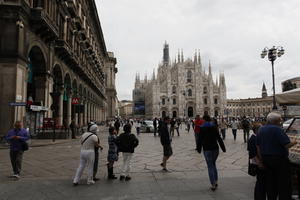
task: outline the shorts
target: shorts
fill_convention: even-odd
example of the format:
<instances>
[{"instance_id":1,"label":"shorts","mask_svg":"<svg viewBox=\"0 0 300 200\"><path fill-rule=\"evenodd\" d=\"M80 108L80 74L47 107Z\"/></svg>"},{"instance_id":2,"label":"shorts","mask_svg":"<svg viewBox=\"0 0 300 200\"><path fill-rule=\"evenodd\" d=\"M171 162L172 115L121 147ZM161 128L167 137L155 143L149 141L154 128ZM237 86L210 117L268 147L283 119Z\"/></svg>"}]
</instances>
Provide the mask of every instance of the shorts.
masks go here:
<instances>
[{"instance_id":1,"label":"shorts","mask_svg":"<svg viewBox=\"0 0 300 200\"><path fill-rule=\"evenodd\" d=\"M169 157L170 157L173 153L171 145L165 145L164 144L163 149L164 156Z\"/></svg>"}]
</instances>

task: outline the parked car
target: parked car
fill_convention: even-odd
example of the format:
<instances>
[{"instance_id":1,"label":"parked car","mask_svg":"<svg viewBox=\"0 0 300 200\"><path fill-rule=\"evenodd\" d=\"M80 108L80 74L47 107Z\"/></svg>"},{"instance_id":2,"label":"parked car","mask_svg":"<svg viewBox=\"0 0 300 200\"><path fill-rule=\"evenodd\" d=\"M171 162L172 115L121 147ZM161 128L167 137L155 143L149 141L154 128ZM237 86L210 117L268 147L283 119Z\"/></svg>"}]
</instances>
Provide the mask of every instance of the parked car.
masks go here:
<instances>
[{"instance_id":1,"label":"parked car","mask_svg":"<svg viewBox=\"0 0 300 200\"><path fill-rule=\"evenodd\" d=\"M141 132L150 133L154 132L154 130L153 121L147 120L146 120L142 122L141 125Z\"/></svg>"}]
</instances>

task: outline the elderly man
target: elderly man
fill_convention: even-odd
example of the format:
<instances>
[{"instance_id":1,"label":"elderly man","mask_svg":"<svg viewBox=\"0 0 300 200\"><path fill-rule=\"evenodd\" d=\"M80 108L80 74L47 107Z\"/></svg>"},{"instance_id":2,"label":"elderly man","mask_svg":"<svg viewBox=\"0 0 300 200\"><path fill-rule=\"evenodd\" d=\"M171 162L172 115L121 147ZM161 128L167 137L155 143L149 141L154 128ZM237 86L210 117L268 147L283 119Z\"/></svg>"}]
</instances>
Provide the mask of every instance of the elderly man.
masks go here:
<instances>
[{"instance_id":1,"label":"elderly man","mask_svg":"<svg viewBox=\"0 0 300 200\"><path fill-rule=\"evenodd\" d=\"M20 121L16 121L14 125L14 129L9 130L7 134L6 139L10 145L10 157L13 170L13 177L16 178L20 178L20 176L22 165L22 160L24 151L28 149L24 149L25 143L29 138L29 135L26 129L22 128L22 122Z\"/></svg>"},{"instance_id":2,"label":"elderly man","mask_svg":"<svg viewBox=\"0 0 300 200\"><path fill-rule=\"evenodd\" d=\"M282 123L281 115L275 112L271 112L267 117L267 124L259 129L257 137L257 148L259 157L262 159L264 165L259 167L266 168L267 174L267 192L268 200L277 200L278 196L280 200L290 200L292 192L291 180L290 167L288 156L288 149L296 144L296 142L291 142L289 138L285 133L281 127L281 121Z\"/></svg>"}]
</instances>

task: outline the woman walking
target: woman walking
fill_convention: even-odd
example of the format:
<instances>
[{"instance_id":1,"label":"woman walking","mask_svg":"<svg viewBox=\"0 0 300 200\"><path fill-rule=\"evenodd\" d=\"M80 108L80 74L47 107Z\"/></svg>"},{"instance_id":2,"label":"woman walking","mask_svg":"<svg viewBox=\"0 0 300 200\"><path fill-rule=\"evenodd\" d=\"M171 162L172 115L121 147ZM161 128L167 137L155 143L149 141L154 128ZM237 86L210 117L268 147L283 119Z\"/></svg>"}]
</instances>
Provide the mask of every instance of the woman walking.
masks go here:
<instances>
[{"instance_id":1,"label":"woman walking","mask_svg":"<svg viewBox=\"0 0 300 200\"><path fill-rule=\"evenodd\" d=\"M108 144L109 146L107 160L108 162L107 167L108 175L108 179L117 179L117 178L114 173L113 166L114 166L114 162L118 161L118 149L116 143L117 133L114 127L110 127L109 129Z\"/></svg>"},{"instance_id":2,"label":"woman walking","mask_svg":"<svg viewBox=\"0 0 300 200\"><path fill-rule=\"evenodd\" d=\"M205 159L207 164L209 177L211 185L211 190L214 191L217 189L218 185L218 173L216 163L219 153L219 145L224 153L225 151L226 153L226 149L222 139L221 138L219 134L218 128L212 121L210 117L211 116L206 115L202 118L206 121L205 122L200 128L199 143L199 147L198 152L201 153L201 149L203 148L204 154Z\"/></svg>"}]
</instances>

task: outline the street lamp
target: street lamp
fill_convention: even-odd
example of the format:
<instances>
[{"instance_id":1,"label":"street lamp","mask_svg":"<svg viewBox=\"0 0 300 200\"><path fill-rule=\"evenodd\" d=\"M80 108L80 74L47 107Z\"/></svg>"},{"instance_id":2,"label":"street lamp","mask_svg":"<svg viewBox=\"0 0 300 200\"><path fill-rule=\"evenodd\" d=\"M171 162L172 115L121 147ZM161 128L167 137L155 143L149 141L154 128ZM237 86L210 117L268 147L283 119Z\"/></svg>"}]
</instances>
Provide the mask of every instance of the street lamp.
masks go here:
<instances>
[{"instance_id":1,"label":"street lamp","mask_svg":"<svg viewBox=\"0 0 300 200\"><path fill-rule=\"evenodd\" d=\"M261 54L261 58L264 59L268 54L268 60L271 61L272 67L272 71L273 89L273 110L277 110L275 95L275 83L274 66L274 62L277 58L278 57L282 57L280 56L284 55L285 51L283 48L284 47L277 47L273 46L271 49L265 48L263 50Z\"/></svg>"}]
</instances>

